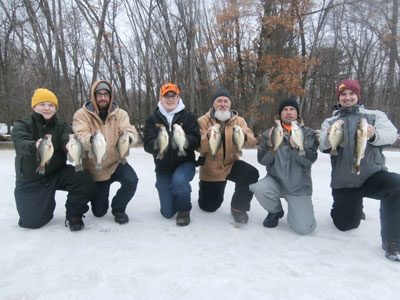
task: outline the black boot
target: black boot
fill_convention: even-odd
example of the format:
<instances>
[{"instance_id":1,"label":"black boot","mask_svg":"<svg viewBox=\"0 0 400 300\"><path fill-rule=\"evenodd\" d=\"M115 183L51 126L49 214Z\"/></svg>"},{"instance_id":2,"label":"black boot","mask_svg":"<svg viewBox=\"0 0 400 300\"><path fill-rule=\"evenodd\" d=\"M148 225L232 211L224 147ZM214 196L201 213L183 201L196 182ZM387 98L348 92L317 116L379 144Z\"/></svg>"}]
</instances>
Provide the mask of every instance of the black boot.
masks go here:
<instances>
[{"instance_id":1,"label":"black boot","mask_svg":"<svg viewBox=\"0 0 400 300\"><path fill-rule=\"evenodd\" d=\"M382 243L382 247L385 251L385 257L390 260L395 261L400 261L400 242L383 241Z\"/></svg>"},{"instance_id":2,"label":"black boot","mask_svg":"<svg viewBox=\"0 0 400 300\"><path fill-rule=\"evenodd\" d=\"M184 211L182 212L178 212L177 214L176 221L176 225L179 226L187 226L190 222L190 211Z\"/></svg>"},{"instance_id":3,"label":"black boot","mask_svg":"<svg viewBox=\"0 0 400 300\"><path fill-rule=\"evenodd\" d=\"M125 224L129 222L129 218L127 214L126 214L124 210L116 210L112 209L112 213L115 218L115 222L121 224Z\"/></svg>"},{"instance_id":4,"label":"black boot","mask_svg":"<svg viewBox=\"0 0 400 300\"><path fill-rule=\"evenodd\" d=\"M242 211L231 209L231 215L232 215L235 222L238 223L247 223L249 218L247 213L246 211Z\"/></svg>"},{"instance_id":5,"label":"black boot","mask_svg":"<svg viewBox=\"0 0 400 300\"><path fill-rule=\"evenodd\" d=\"M84 228L84 224L82 218L83 217L71 217L67 219L66 218L65 224L68 228L69 225L71 231L79 231Z\"/></svg>"},{"instance_id":6,"label":"black boot","mask_svg":"<svg viewBox=\"0 0 400 300\"><path fill-rule=\"evenodd\" d=\"M279 219L283 217L284 215L284 211L282 210L276 213L268 213L268 214L263 223L263 226L270 228L273 228L277 226L279 222Z\"/></svg>"}]
</instances>

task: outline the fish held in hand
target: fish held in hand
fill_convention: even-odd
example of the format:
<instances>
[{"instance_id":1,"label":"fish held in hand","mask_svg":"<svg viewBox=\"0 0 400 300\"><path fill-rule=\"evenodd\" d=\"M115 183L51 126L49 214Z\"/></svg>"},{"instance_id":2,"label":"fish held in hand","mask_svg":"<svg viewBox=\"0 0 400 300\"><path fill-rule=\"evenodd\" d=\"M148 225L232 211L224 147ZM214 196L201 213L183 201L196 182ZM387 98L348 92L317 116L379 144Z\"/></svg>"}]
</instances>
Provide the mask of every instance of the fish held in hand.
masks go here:
<instances>
[{"instance_id":1,"label":"fish held in hand","mask_svg":"<svg viewBox=\"0 0 400 300\"><path fill-rule=\"evenodd\" d=\"M178 124L174 124L173 126L173 130L172 147L174 149L179 149L177 156L187 156L187 155L184 149L188 149L189 144L184 131L182 127Z\"/></svg>"},{"instance_id":2,"label":"fish held in hand","mask_svg":"<svg viewBox=\"0 0 400 300\"><path fill-rule=\"evenodd\" d=\"M271 141L273 146L270 151L272 155L275 155L277 151L283 140L284 135L282 126L280 120L275 120L275 124L276 123L273 129L272 128Z\"/></svg>"},{"instance_id":3,"label":"fish held in hand","mask_svg":"<svg viewBox=\"0 0 400 300\"><path fill-rule=\"evenodd\" d=\"M344 139L344 135L343 126L344 122L341 118L333 123L329 134L328 137L329 142L331 146L330 156L337 156L338 154L337 147L341 145L343 145Z\"/></svg>"},{"instance_id":4,"label":"fish held in hand","mask_svg":"<svg viewBox=\"0 0 400 300\"><path fill-rule=\"evenodd\" d=\"M245 139L244 133L242 128L240 126L236 125L234 125L233 128L233 141L236 146L238 150L238 155L241 156L242 156L242 149L244 145Z\"/></svg>"},{"instance_id":5,"label":"fish held in hand","mask_svg":"<svg viewBox=\"0 0 400 300\"><path fill-rule=\"evenodd\" d=\"M304 156L305 156L304 143L304 133L301 127L299 126L297 121L292 121L291 124L291 134L293 141L299 149L299 155Z\"/></svg>"},{"instance_id":6,"label":"fish held in hand","mask_svg":"<svg viewBox=\"0 0 400 300\"><path fill-rule=\"evenodd\" d=\"M360 174L360 167L361 159L364 158L365 150L367 146L368 136L368 124L366 119L365 118L361 118L358 125L356 132L355 146L354 151L355 162L352 169L352 173L354 173L358 175Z\"/></svg>"},{"instance_id":7,"label":"fish held in hand","mask_svg":"<svg viewBox=\"0 0 400 300\"><path fill-rule=\"evenodd\" d=\"M37 150L37 156L38 166L36 172L43 175L45 174L45 165L49 163L52 157L54 152L54 148L52 142L52 135L50 134L46 134L40 143Z\"/></svg>"},{"instance_id":8,"label":"fish held in hand","mask_svg":"<svg viewBox=\"0 0 400 300\"><path fill-rule=\"evenodd\" d=\"M104 137L100 130L96 130L95 134L91 136L91 148L89 152L89 158L95 158L96 160L95 170L101 170L102 166L101 162L106 159L106 145L107 145Z\"/></svg>"},{"instance_id":9,"label":"fish held in hand","mask_svg":"<svg viewBox=\"0 0 400 300\"><path fill-rule=\"evenodd\" d=\"M82 145L73 133L69 135L68 150L68 154L67 154L69 162L74 163L75 170L76 172L85 170L84 169L82 163L82 159L84 151Z\"/></svg>"},{"instance_id":10,"label":"fish held in hand","mask_svg":"<svg viewBox=\"0 0 400 300\"><path fill-rule=\"evenodd\" d=\"M211 130L209 140L209 146L212 157L212 161L216 159L218 150L221 144L222 137L221 128L220 124L214 124L211 128Z\"/></svg>"},{"instance_id":11,"label":"fish held in hand","mask_svg":"<svg viewBox=\"0 0 400 300\"><path fill-rule=\"evenodd\" d=\"M117 142L117 149L119 156L119 161L123 164L125 164L127 161L126 157L129 156L130 138L128 132L125 130L123 130L120 134L119 138Z\"/></svg>"},{"instance_id":12,"label":"fish held in hand","mask_svg":"<svg viewBox=\"0 0 400 300\"><path fill-rule=\"evenodd\" d=\"M169 144L169 136L165 126L161 126L156 141L154 145L154 150L159 150L158 155L157 153L156 159L158 159L162 160L164 157L164 156Z\"/></svg>"}]
</instances>

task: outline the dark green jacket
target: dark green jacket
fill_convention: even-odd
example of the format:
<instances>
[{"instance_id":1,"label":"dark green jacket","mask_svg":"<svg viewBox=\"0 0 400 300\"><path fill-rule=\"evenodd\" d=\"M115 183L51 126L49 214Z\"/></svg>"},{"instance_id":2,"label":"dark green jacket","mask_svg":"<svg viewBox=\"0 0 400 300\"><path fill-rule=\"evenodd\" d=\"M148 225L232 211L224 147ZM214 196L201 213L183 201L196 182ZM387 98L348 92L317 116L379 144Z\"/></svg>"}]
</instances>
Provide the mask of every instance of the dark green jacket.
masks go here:
<instances>
[{"instance_id":1,"label":"dark green jacket","mask_svg":"<svg viewBox=\"0 0 400 300\"><path fill-rule=\"evenodd\" d=\"M16 151L15 166L16 179L28 182L39 180L65 167L67 158L67 151L65 147L69 139L69 134L73 133L71 128L64 120L57 120L56 115L46 124L42 115L34 112L28 117L24 119L16 121L13 128L11 137ZM54 149L54 153L49 163L45 167L45 175L37 174L36 170L38 165L36 154L36 143L39 138L43 138L45 134L51 134Z\"/></svg>"}]
</instances>

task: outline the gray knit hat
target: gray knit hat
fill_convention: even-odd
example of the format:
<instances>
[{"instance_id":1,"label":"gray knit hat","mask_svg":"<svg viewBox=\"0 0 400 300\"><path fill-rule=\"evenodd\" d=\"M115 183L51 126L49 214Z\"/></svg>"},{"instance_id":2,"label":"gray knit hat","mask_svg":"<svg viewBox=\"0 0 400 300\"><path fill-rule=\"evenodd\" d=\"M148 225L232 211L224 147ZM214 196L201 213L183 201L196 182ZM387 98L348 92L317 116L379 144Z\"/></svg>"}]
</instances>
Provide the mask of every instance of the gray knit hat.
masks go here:
<instances>
[{"instance_id":1,"label":"gray knit hat","mask_svg":"<svg viewBox=\"0 0 400 300\"><path fill-rule=\"evenodd\" d=\"M96 87L94 92L96 93L97 91L105 89L103 90L105 90L111 94L111 88L109 84L105 82L100 82L102 83L99 83Z\"/></svg>"}]
</instances>

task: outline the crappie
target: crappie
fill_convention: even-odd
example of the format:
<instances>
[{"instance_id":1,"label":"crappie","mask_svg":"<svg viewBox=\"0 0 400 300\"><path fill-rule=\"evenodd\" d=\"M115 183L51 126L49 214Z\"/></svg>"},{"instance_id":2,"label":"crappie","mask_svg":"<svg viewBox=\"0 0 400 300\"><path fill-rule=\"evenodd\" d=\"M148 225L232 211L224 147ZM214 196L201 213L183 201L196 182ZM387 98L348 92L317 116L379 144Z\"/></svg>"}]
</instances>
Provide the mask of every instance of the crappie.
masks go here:
<instances>
[{"instance_id":1,"label":"crappie","mask_svg":"<svg viewBox=\"0 0 400 300\"><path fill-rule=\"evenodd\" d=\"M126 157L129 156L129 148L130 146L129 135L126 130L123 130L120 134L119 138L117 142L117 149L119 156L119 161L124 164L127 162L127 161Z\"/></svg>"},{"instance_id":2,"label":"crappie","mask_svg":"<svg viewBox=\"0 0 400 300\"><path fill-rule=\"evenodd\" d=\"M75 169L76 172L85 170L84 169L82 165L83 149L83 148L81 144L74 134L70 134L69 136L69 140L68 144L69 144L68 154L68 158L69 162L74 163Z\"/></svg>"},{"instance_id":3,"label":"crappie","mask_svg":"<svg viewBox=\"0 0 400 300\"><path fill-rule=\"evenodd\" d=\"M160 129L158 136L154 145L154 150L155 150L159 149L159 153L157 154L156 159L163 159L169 143L169 136L165 126L161 126Z\"/></svg>"},{"instance_id":4,"label":"crappie","mask_svg":"<svg viewBox=\"0 0 400 300\"><path fill-rule=\"evenodd\" d=\"M217 155L218 150L220 146L222 137L221 131L220 124L216 124L212 126L209 139L209 147L211 152L212 158L212 160L215 160Z\"/></svg>"},{"instance_id":5,"label":"crappie","mask_svg":"<svg viewBox=\"0 0 400 300\"><path fill-rule=\"evenodd\" d=\"M189 144L184 131L180 125L176 124L174 124L173 127L174 128L173 131L172 148L174 149L178 148L179 150L177 156L185 156L187 155L184 149L186 149L189 145Z\"/></svg>"},{"instance_id":6,"label":"crappie","mask_svg":"<svg viewBox=\"0 0 400 300\"><path fill-rule=\"evenodd\" d=\"M105 139L100 130L96 130L95 134L91 136L91 148L89 152L89 158L93 158L93 156L96 160L95 170L101 170L102 168L101 161L106 159L106 144L107 146Z\"/></svg>"},{"instance_id":7,"label":"crappie","mask_svg":"<svg viewBox=\"0 0 400 300\"><path fill-rule=\"evenodd\" d=\"M329 134L328 139L332 147L330 153L331 156L337 156L338 154L337 147L343 143L344 139L344 134L343 127L344 121L340 119L333 123Z\"/></svg>"},{"instance_id":8,"label":"crappie","mask_svg":"<svg viewBox=\"0 0 400 300\"><path fill-rule=\"evenodd\" d=\"M304 156L305 156L304 143L304 133L301 127L299 126L297 121L292 121L291 124L291 135L294 143L298 146L299 150L299 155Z\"/></svg>"},{"instance_id":9,"label":"crappie","mask_svg":"<svg viewBox=\"0 0 400 300\"><path fill-rule=\"evenodd\" d=\"M40 143L38 148L37 151L37 156L38 166L36 172L43 175L45 174L45 165L49 163L51 158L52 158L54 152L54 148L52 142L52 135L50 134L46 134Z\"/></svg>"},{"instance_id":10,"label":"crappie","mask_svg":"<svg viewBox=\"0 0 400 300\"><path fill-rule=\"evenodd\" d=\"M279 147L283 140L284 135L282 126L280 120L275 120L276 124L273 129L271 136L271 141L273 146L271 150L270 150L272 155L275 155Z\"/></svg>"},{"instance_id":11,"label":"crappie","mask_svg":"<svg viewBox=\"0 0 400 300\"><path fill-rule=\"evenodd\" d=\"M368 133L367 128L368 128L368 124L366 119L365 118L361 118L358 125L356 132L355 146L354 151L355 162L352 169L352 173L360 174L360 164L361 160L364 156L365 151L367 144L368 136L367 138Z\"/></svg>"},{"instance_id":12,"label":"crappie","mask_svg":"<svg viewBox=\"0 0 400 300\"><path fill-rule=\"evenodd\" d=\"M236 146L238 150L238 155L241 156L242 156L242 149L244 145L245 139L244 133L241 127L237 125L234 125L233 128L233 141Z\"/></svg>"}]
</instances>

